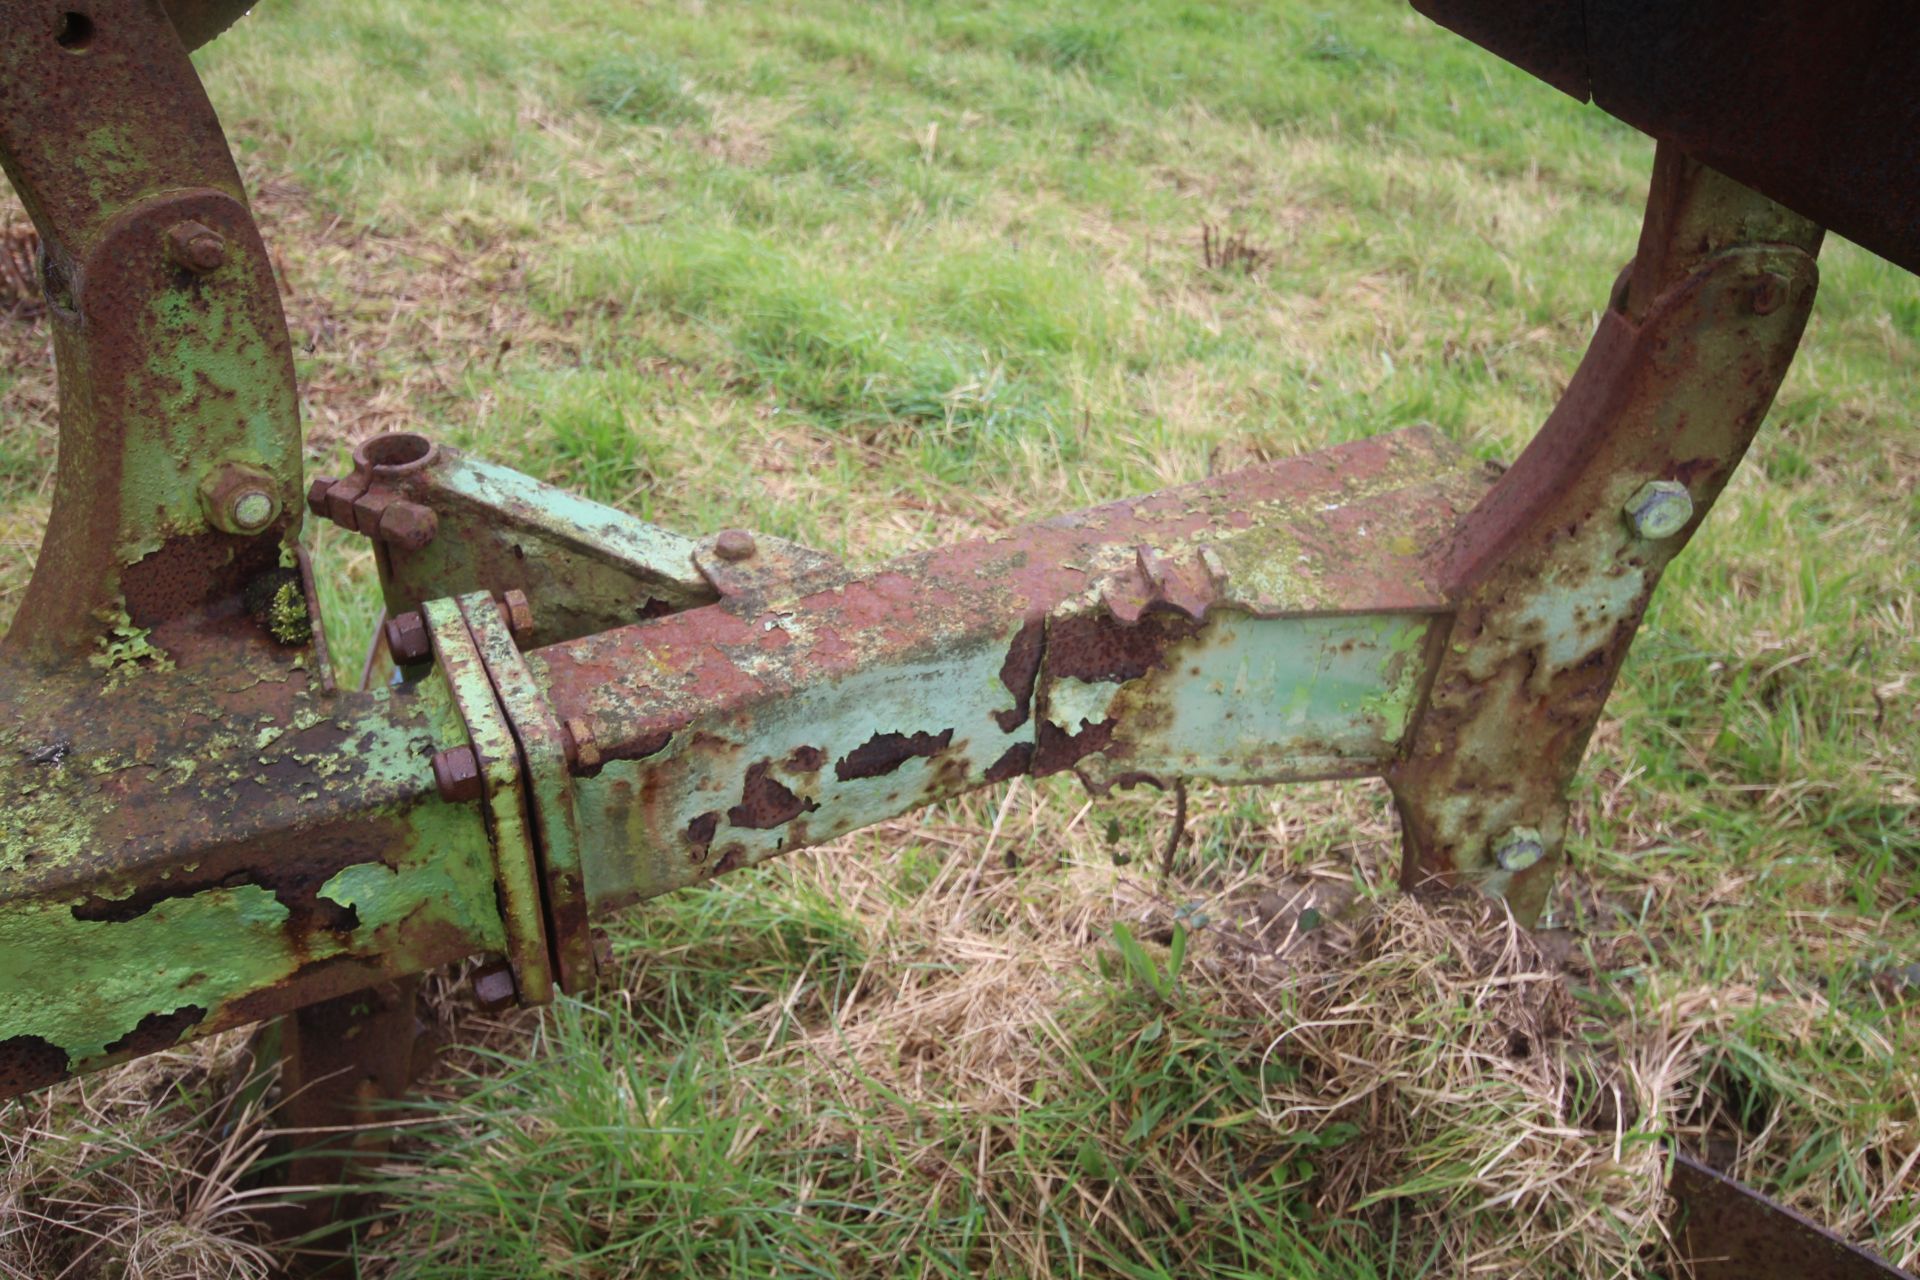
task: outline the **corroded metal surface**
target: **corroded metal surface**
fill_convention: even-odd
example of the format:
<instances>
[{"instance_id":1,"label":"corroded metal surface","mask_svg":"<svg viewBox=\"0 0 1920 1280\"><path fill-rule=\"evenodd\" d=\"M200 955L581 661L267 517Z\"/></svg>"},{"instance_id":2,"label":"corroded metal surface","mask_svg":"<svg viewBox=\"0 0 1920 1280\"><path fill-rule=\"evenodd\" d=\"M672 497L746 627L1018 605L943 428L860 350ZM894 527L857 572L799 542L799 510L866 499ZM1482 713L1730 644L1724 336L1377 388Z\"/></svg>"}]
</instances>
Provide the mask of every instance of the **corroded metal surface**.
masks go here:
<instances>
[{"instance_id":1,"label":"corroded metal surface","mask_svg":"<svg viewBox=\"0 0 1920 1280\"><path fill-rule=\"evenodd\" d=\"M165 0L165 8L183 44L189 49L200 47L235 23L253 7L254 0Z\"/></svg>"},{"instance_id":2,"label":"corroded metal surface","mask_svg":"<svg viewBox=\"0 0 1920 1280\"><path fill-rule=\"evenodd\" d=\"M904 558L878 570L778 599L758 592L528 654L559 722L581 725L598 750L573 787L589 893L597 908L654 895L999 779L1075 769L1094 787L1188 776L1243 782L1377 774L1391 761L1418 698L1436 620L1448 607L1430 557L1490 479L1433 432L1412 430L1045 522L1007 535Z\"/></svg>"},{"instance_id":3,"label":"corroded metal surface","mask_svg":"<svg viewBox=\"0 0 1920 1280\"><path fill-rule=\"evenodd\" d=\"M298 545L299 436L290 352L273 277L218 124L168 17L158 4L104 0L78 8L13 3L0 27L0 158L40 232L61 399L60 462L50 522L30 588L0 654L0 1095L505 944L493 890L493 859L479 807L449 805L436 796L426 762L437 739L465 736L442 681L363 696L333 690L308 564ZM232 16L227 6L197 5L201 34Z\"/></svg>"},{"instance_id":4,"label":"corroded metal surface","mask_svg":"<svg viewBox=\"0 0 1920 1280\"><path fill-rule=\"evenodd\" d=\"M1642 251L1560 404L1525 452L1463 524L1442 569L1445 591L1459 603L1430 694L1403 760L1389 772L1408 845L1403 883L1414 888L1465 883L1507 898L1523 921L1536 917L1558 868L1567 825L1566 791L1663 568L1684 546L1738 464L1786 372L1812 304L1819 230L1663 146L1657 165ZM1628 507L1650 481L1684 486L1692 511L1668 537L1641 537ZM1546 854L1515 870L1494 857L1494 841L1517 826L1540 833ZM1746 241L1756 227L1770 238Z\"/></svg>"},{"instance_id":5,"label":"corroded metal surface","mask_svg":"<svg viewBox=\"0 0 1920 1280\"><path fill-rule=\"evenodd\" d=\"M375 540L388 615L401 617L433 598L484 590L501 593L516 589L541 602L530 643L546 645L712 601L718 595L696 565L696 541L410 433L395 433L365 442L355 452L355 470L343 479L319 478L309 487L308 506L314 513Z\"/></svg>"},{"instance_id":6,"label":"corroded metal surface","mask_svg":"<svg viewBox=\"0 0 1920 1280\"><path fill-rule=\"evenodd\" d=\"M304 1007L294 1084L321 1077L312 1114L350 1119L401 1087L402 1054L323 1043L332 1034L408 1037L404 990L380 985L482 952L481 1000L536 1002L593 981L592 916L990 783L1073 770L1093 788L1387 775L1406 821L1408 884L1505 893L1522 919L1539 910L1566 834L1566 788L1661 570L1705 515L1769 404L1812 304L1816 229L1663 147L1640 249L1565 400L1514 469L1498 479L1425 429L1365 441L855 571L798 545L737 529L691 540L404 432L364 442L350 475L311 486L306 509L373 539L401 679L372 693L333 690L299 530L298 433L289 349L269 267L224 144L183 49L234 18L227 0L101 0L83 12L23 4L0 35L0 153L44 239L62 399L61 465L47 541L19 623L0 651L0 1095L267 1015ZM1527 56L1551 60L1573 10L1553 6ZM1571 82L1590 68L1560 57L1553 73Z\"/></svg>"},{"instance_id":7,"label":"corroded metal surface","mask_svg":"<svg viewBox=\"0 0 1920 1280\"><path fill-rule=\"evenodd\" d=\"M105 679L98 668L28 680L14 667L0 671L0 1095L473 954L504 949L506 938L495 902L493 856L478 806L450 806L436 795L426 763L432 748L465 733L437 679L405 693L321 694L310 672L286 667L272 638L260 634L215 653L189 645L164 626L140 637Z\"/></svg>"},{"instance_id":8,"label":"corroded metal surface","mask_svg":"<svg viewBox=\"0 0 1920 1280\"><path fill-rule=\"evenodd\" d=\"M344 1219L350 1222L375 1203L367 1184L370 1165L389 1154L401 1112L396 1106L430 1065L438 1039L419 1014L418 978L403 978L302 1007L273 1025L256 1041L255 1050L277 1051L282 1066L272 1107L284 1152L273 1172L286 1201L262 1211L274 1234L282 1238L307 1237L307 1246L340 1255L316 1259L292 1272L303 1277L351 1274L345 1229L325 1230Z\"/></svg>"},{"instance_id":9,"label":"corroded metal surface","mask_svg":"<svg viewBox=\"0 0 1920 1280\"><path fill-rule=\"evenodd\" d=\"M1412 0L1414 8L1579 99L1588 102L1910 270L1920 270L1920 29L1911 0L1856 0L1842 5L1807 0Z\"/></svg>"},{"instance_id":10,"label":"corroded metal surface","mask_svg":"<svg viewBox=\"0 0 1920 1280\"><path fill-rule=\"evenodd\" d=\"M1676 1205L1670 1226L1679 1268L1672 1280L1838 1280L1914 1280L1910 1275L1795 1212L1681 1152L1676 1152L1669 1189Z\"/></svg>"},{"instance_id":11,"label":"corroded metal surface","mask_svg":"<svg viewBox=\"0 0 1920 1280\"><path fill-rule=\"evenodd\" d=\"M82 660L118 626L144 627L218 606L263 572L291 561L298 534L299 433L291 353L272 272L219 126L185 51L159 6L134 0L100 0L81 14L57 6L14 4L0 28L0 159L43 239L45 287L60 380L60 460L49 523L31 583L4 648L37 663ZM209 520L201 490L212 474L236 466L252 471L269 507L239 532Z\"/></svg>"}]
</instances>

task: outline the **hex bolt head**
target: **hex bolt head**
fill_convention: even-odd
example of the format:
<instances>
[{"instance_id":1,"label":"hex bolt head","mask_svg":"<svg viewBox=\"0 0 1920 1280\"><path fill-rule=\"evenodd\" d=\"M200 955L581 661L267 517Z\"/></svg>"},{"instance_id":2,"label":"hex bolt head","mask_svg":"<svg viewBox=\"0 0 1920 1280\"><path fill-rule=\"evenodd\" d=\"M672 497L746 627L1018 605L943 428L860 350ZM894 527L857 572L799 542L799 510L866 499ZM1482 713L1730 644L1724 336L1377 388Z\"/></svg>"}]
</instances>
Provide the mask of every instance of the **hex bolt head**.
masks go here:
<instances>
[{"instance_id":1,"label":"hex bolt head","mask_svg":"<svg viewBox=\"0 0 1920 1280\"><path fill-rule=\"evenodd\" d=\"M1638 537L1649 540L1661 540L1676 534L1692 520L1694 509L1690 495L1685 486L1674 481L1656 480L1643 485L1625 504L1623 514L1629 526Z\"/></svg>"},{"instance_id":2,"label":"hex bolt head","mask_svg":"<svg viewBox=\"0 0 1920 1280\"><path fill-rule=\"evenodd\" d=\"M1791 298L1791 281L1785 276L1776 272L1766 272L1761 274L1754 287L1751 297L1752 310L1759 315L1770 315Z\"/></svg>"},{"instance_id":3,"label":"hex bolt head","mask_svg":"<svg viewBox=\"0 0 1920 1280\"><path fill-rule=\"evenodd\" d=\"M472 991L476 1002L482 1011L490 1013L501 1011L518 1001L517 986L510 966L504 960L495 960L484 964L474 972L472 979Z\"/></svg>"},{"instance_id":4,"label":"hex bolt head","mask_svg":"<svg viewBox=\"0 0 1920 1280\"><path fill-rule=\"evenodd\" d=\"M221 234L198 222L189 220L176 224L167 231L168 254L176 265L195 274L204 274L214 271L225 262L227 255L227 241Z\"/></svg>"},{"instance_id":5,"label":"hex bolt head","mask_svg":"<svg viewBox=\"0 0 1920 1280\"><path fill-rule=\"evenodd\" d=\"M755 554L757 549L755 539L750 532L740 529L727 529L718 534L714 543L714 552L720 559L730 562L740 562L750 558Z\"/></svg>"},{"instance_id":6,"label":"hex bolt head","mask_svg":"<svg viewBox=\"0 0 1920 1280\"><path fill-rule=\"evenodd\" d=\"M1493 855L1499 866L1508 872L1520 872L1542 861L1546 851L1544 837L1534 828L1516 826L1500 837L1493 846Z\"/></svg>"},{"instance_id":7,"label":"hex bolt head","mask_svg":"<svg viewBox=\"0 0 1920 1280\"><path fill-rule=\"evenodd\" d=\"M310 483L306 497L307 508L313 515L324 519L329 518L328 495L337 481L332 477L319 476Z\"/></svg>"},{"instance_id":8,"label":"hex bolt head","mask_svg":"<svg viewBox=\"0 0 1920 1280\"><path fill-rule=\"evenodd\" d=\"M439 751L432 757L431 766L437 789L442 799L456 803L478 800L484 795L484 783L480 774L477 756L469 745Z\"/></svg>"},{"instance_id":9,"label":"hex bolt head","mask_svg":"<svg viewBox=\"0 0 1920 1280\"><path fill-rule=\"evenodd\" d=\"M519 647L526 648L531 640L534 632L534 619L529 601L524 591L512 588L504 593L501 600L501 611L511 636Z\"/></svg>"},{"instance_id":10,"label":"hex bolt head","mask_svg":"<svg viewBox=\"0 0 1920 1280\"><path fill-rule=\"evenodd\" d=\"M429 544L437 533L437 516L432 509L408 500L400 499L388 503L379 515L376 535L379 540L409 550L420 550Z\"/></svg>"},{"instance_id":11,"label":"hex bolt head","mask_svg":"<svg viewBox=\"0 0 1920 1280\"><path fill-rule=\"evenodd\" d=\"M230 510L233 523L242 530L256 531L267 526L275 514L276 504L271 494L257 489L249 489L239 494L232 503Z\"/></svg>"},{"instance_id":12,"label":"hex bolt head","mask_svg":"<svg viewBox=\"0 0 1920 1280\"><path fill-rule=\"evenodd\" d=\"M432 655L431 639L424 617L417 611L400 614L386 621L383 631L389 652L397 664L408 665L429 661Z\"/></svg>"}]
</instances>

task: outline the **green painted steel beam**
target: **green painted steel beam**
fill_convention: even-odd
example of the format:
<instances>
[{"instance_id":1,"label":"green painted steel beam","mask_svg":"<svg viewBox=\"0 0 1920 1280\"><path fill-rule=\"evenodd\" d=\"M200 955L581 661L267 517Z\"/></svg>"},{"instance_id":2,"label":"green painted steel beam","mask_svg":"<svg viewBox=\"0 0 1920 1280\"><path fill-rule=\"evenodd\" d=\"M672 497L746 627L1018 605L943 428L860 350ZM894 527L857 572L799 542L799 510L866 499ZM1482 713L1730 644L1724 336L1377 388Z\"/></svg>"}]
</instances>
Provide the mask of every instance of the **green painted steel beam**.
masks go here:
<instances>
[{"instance_id":1,"label":"green painted steel beam","mask_svg":"<svg viewBox=\"0 0 1920 1280\"><path fill-rule=\"evenodd\" d=\"M871 572L810 583L783 596L771 588L528 654L555 721L571 726L592 759L578 762L572 797L588 891L596 909L653 896L1000 779L1074 769L1093 787L1190 777L1237 783L1380 774L1407 733L1448 603L1431 585L1429 559L1489 482L1486 472L1430 430L1414 429L895 561Z\"/></svg>"},{"instance_id":2,"label":"green painted steel beam","mask_svg":"<svg viewBox=\"0 0 1920 1280\"><path fill-rule=\"evenodd\" d=\"M447 803L436 791L428 763L434 748L465 741L465 729L441 679L367 694L330 693L288 677L265 638L218 672L196 673L161 665L170 636L162 632L104 682L99 671L26 680L13 668L0 668L0 1096L480 952L503 951L507 941L496 898L493 848L478 805Z\"/></svg>"}]
</instances>

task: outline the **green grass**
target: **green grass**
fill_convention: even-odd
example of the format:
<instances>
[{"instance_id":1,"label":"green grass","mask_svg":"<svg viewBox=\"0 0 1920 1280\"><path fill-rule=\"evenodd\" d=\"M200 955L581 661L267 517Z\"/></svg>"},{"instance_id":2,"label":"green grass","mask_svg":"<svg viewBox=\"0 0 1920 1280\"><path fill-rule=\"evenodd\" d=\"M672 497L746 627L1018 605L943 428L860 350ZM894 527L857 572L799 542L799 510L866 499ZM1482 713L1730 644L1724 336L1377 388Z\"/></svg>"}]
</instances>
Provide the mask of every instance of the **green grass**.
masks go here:
<instances>
[{"instance_id":1,"label":"green grass","mask_svg":"<svg viewBox=\"0 0 1920 1280\"><path fill-rule=\"evenodd\" d=\"M746 524L861 561L1425 420L1486 457L1516 454L1565 383L1636 235L1652 144L1392 3L805 3L769 0L691 7L487 0L277 0L199 56L285 265L314 467L331 471L365 432L410 425L689 533ZM1155 862L1167 806L1141 795L1084 805L1071 783L982 797L639 911L617 929L626 987L517 1024L439 1094L444 1124L415 1143L367 1270L400 1277L745 1274L1423 1275L1436 1263L1413 1199L1365 1219L1319 1206L1312 1190L1342 1135L1244 1119L1271 1082L1247 1064L1253 1032L1189 991L1167 1000L1108 964L1125 887ZM1659 593L1578 785L1574 872L1554 911L1596 957L1584 1008L1626 1042L1667 1024L1688 1028L1691 1101L1660 1121L1742 1142L1742 1174L1910 1262L1920 1255L1915 1099L1920 1004L1873 978L1920 960L1920 582L1920 284L1849 244L1830 240L1807 342L1746 465ZM1196 795L1191 851L1171 897L1206 904L1247 876L1339 859L1382 860L1388 820L1374 790ZM37 330L15 327L0 380L0 587L16 602L48 495L51 411ZM371 623L373 564L360 543L323 532L326 603L343 669ZM1200 263L1202 224L1245 234L1272 256L1258 272L1214 273ZM989 900L951 905L964 869L980 864ZM947 1007L981 983L981 1023ZM1022 1063L1005 1094L989 1061Z\"/></svg>"}]
</instances>

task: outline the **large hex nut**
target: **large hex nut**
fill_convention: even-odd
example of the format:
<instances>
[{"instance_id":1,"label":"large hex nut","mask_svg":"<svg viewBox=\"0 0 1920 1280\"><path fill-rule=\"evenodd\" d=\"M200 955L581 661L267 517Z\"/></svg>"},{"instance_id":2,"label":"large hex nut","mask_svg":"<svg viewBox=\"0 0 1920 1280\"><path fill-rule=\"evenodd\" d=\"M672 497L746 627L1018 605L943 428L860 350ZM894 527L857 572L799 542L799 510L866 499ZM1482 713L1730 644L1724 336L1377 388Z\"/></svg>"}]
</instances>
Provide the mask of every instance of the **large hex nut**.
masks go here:
<instances>
[{"instance_id":1,"label":"large hex nut","mask_svg":"<svg viewBox=\"0 0 1920 1280\"><path fill-rule=\"evenodd\" d=\"M419 550L431 543L437 533L437 516L432 509L409 500L401 499L388 504L380 516L376 535L379 540L410 550Z\"/></svg>"}]
</instances>

